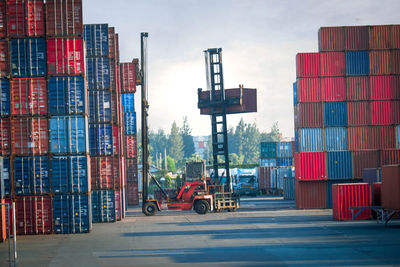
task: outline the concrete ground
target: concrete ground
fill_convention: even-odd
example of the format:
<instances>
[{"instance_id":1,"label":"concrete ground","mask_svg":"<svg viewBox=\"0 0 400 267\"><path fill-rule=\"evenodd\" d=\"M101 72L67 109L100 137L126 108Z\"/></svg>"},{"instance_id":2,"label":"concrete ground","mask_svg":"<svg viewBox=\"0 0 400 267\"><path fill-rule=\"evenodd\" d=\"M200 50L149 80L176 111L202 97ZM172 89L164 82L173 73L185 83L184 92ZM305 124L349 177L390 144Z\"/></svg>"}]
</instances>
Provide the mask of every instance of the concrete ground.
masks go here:
<instances>
[{"instance_id":1,"label":"concrete ground","mask_svg":"<svg viewBox=\"0 0 400 267\"><path fill-rule=\"evenodd\" d=\"M34 236L17 236L18 266L234 266L389 266L400 265L400 221L392 221L387 228L373 221L341 222L332 221L331 210L295 210L293 201L286 201L279 198L267 198L260 197L242 199L240 209L234 213L211 213L204 215L198 215L193 212L163 211L152 217L142 215L139 208L130 208L124 221L111 224L95 224L91 234ZM8 266L8 243L0 243L0 266Z\"/></svg>"}]
</instances>

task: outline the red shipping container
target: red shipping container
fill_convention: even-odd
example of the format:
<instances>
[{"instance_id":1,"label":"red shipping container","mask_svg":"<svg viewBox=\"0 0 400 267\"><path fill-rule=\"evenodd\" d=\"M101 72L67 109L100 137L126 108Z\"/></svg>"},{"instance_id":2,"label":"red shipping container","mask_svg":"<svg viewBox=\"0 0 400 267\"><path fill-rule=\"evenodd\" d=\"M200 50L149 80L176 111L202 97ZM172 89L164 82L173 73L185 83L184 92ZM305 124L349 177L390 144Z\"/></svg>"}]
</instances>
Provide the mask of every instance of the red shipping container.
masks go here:
<instances>
[{"instance_id":1,"label":"red shipping container","mask_svg":"<svg viewBox=\"0 0 400 267\"><path fill-rule=\"evenodd\" d=\"M118 93L121 92L121 81L120 68L120 64L117 62L115 62L115 69L116 85L116 90Z\"/></svg>"},{"instance_id":2,"label":"red shipping container","mask_svg":"<svg viewBox=\"0 0 400 267\"><path fill-rule=\"evenodd\" d=\"M36 155L48 153L48 120L45 118L24 117L22 118L15 118L11 119L11 133L12 153L22 155L27 155L36 154Z\"/></svg>"},{"instance_id":3,"label":"red shipping container","mask_svg":"<svg viewBox=\"0 0 400 267\"><path fill-rule=\"evenodd\" d=\"M8 76L9 72L9 65L8 58L9 60L8 53L8 41L4 40L1 40L0 43L0 75L1 77Z\"/></svg>"},{"instance_id":4,"label":"red shipping container","mask_svg":"<svg viewBox=\"0 0 400 267\"><path fill-rule=\"evenodd\" d=\"M363 127L348 127L348 144L349 150L357 150L372 149L373 147L371 143L371 127L365 126Z\"/></svg>"},{"instance_id":5,"label":"red shipping container","mask_svg":"<svg viewBox=\"0 0 400 267\"><path fill-rule=\"evenodd\" d=\"M322 209L326 208L326 204L327 194L326 190L327 186L325 181L301 181L295 180L295 200L297 209Z\"/></svg>"},{"instance_id":6,"label":"red shipping container","mask_svg":"<svg viewBox=\"0 0 400 267\"><path fill-rule=\"evenodd\" d=\"M394 124L396 124L396 125L400 124L400 101L393 101L393 108L394 112L393 110L394 116Z\"/></svg>"},{"instance_id":7,"label":"red shipping container","mask_svg":"<svg viewBox=\"0 0 400 267\"><path fill-rule=\"evenodd\" d=\"M297 74L296 74L298 78L305 77L320 77L320 53L298 53L296 57L296 66Z\"/></svg>"},{"instance_id":8,"label":"red shipping container","mask_svg":"<svg viewBox=\"0 0 400 267\"><path fill-rule=\"evenodd\" d=\"M7 209L5 205L0 205L0 242L4 242L6 240L7 236L6 223L7 225L6 215L6 211ZM4 199L0 199L0 204L5 204L5 200Z\"/></svg>"},{"instance_id":9,"label":"red shipping container","mask_svg":"<svg viewBox=\"0 0 400 267\"><path fill-rule=\"evenodd\" d=\"M400 149L385 149L380 151L380 166L389 165L400 164Z\"/></svg>"},{"instance_id":10,"label":"red shipping container","mask_svg":"<svg viewBox=\"0 0 400 267\"><path fill-rule=\"evenodd\" d=\"M0 4L0 38L5 38L7 34L7 24L6 19L7 21L6 10L6 5L5 1L1 1Z\"/></svg>"},{"instance_id":11,"label":"red shipping container","mask_svg":"<svg viewBox=\"0 0 400 267\"><path fill-rule=\"evenodd\" d=\"M382 178L381 199L383 208L390 210L400 210L400 165L388 165L386 166L382 166Z\"/></svg>"},{"instance_id":12,"label":"red shipping container","mask_svg":"<svg viewBox=\"0 0 400 267\"><path fill-rule=\"evenodd\" d=\"M47 83L45 78L35 78L31 79L12 79L10 82L11 108L11 115L46 115L48 111L47 107L48 103L47 94Z\"/></svg>"},{"instance_id":13,"label":"red shipping container","mask_svg":"<svg viewBox=\"0 0 400 267\"><path fill-rule=\"evenodd\" d=\"M369 100L370 98L369 81L369 77L363 76L348 76L350 77L346 77L346 96L347 100L353 100L357 101L362 100Z\"/></svg>"},{"instance_id":14,"label":"red shipping container","mask_svg":"<svg viewBox=\"0 0 400 267\"><path fill-rule=\"evenodd\" d=\"M399 75L400 73L400 51L399 49L397 50L392 50L390 56L390 64L391 74Z\"/></svg>"},{"instance_id":15,"label":"red shipping container","mask_svg":"<svg viewBox=\"0 0 400 267\"><path fill-rule=\"evenodd\" d=\"M394 89L393 76L385 75L387 76L370 76L370 84L371 96L371 100L390 100L394 99Z\"/></svg>"},{"instance_id":16,"label":"red shipping container","mask_svg":"<svg viewBox=\"0 0 400 267\"><path fill-rule=\"evenodd\" d=\"M318 34L319 46L319 50L320 52L331 51L344 51L345 45L345 41L344 27L321 27L319 30Z\"/></svg>"},{"instance_id":17,"label":"red shipping container","mask_svg":"<svg viewBox=\"0 0 400 267\"><path fill-rule=\"evenodd\" d=\"M137 156L137 136L135 135L128 135L130 136L126 136L126 157L129 158L136 158Z\"/></svg>"},{"instance_id":18,"label":"red shipping container","mask_svg":"<svg viewBox=\"0 0 400 267\"><path fill-rule=\"evenodd\" d=\"M120 169L119 171L120 175L120 179L121 187L122 188L126 186L126 162L125 157L120 157L119 160L119 165Z\"/></svg>"},{"instance_id":19,"label":"red shipping container","mask_svg":"<svg viewBox=\"0 0 400 267\"><path fill-rule=\"evenodd\" d=\"M369 51L370 76L371 75L389 75L391 72L390 55L390 51L388 50L380 51Z\"/></svg>"},{"instance_id":20,"label":"red shipping container","mask_svg":"<svg viewBox=\"0 0 400 267\"><path fill-rule=\"evenodd\" d=\"M115 189L120 188L121 183L120 182L119 169L119 165L118 158L114 157L91 157L91 185L92 189Z\"/></svg>"},{"instance_id":21,"label":"red shipping container","mask_svg":"<svg viewBox=\"0 0 400 267\"><path fill-rule=\"evenodd\" d=\"M48 234L52 233L52 213L51 196L28 196L26 197L20 197L16 199L16 205L17 235L43 234Z\"/></svg>"},{"instance_id":22,"label":"red shipping container","mask_svg":"<svg viewBox=\"0 0 400 267\"><path fill-rule=\"evenodd\" d=\"M371 125L371 121L370 102L364 101L361 101L357 102L347 102L347 118L348 126L356 126Z\"/></svg>"},{"instance_id":23,"label":"red shipping container","mask_svg":"<svg viewBox=\"0 0 400 267\"><path fill-rule=\"evenodd\" d=\"M333 218L336 220L352 220L352 216L350 208L351 207L371 206L372 202L371 195L371 186L366 183L356 183L352 184L336 184L332 185L332 202ZM371 209L366 209L357 216L356 220L363 220L371 218ZM356 213L359 210L355 210Z\"/></svg>"},{"instance_id":24,"label":"red shipping container","mask_svg":"<svg viewBox=\"0 0 400 267\"><path fill-rule=\"evenodd\" d=\"M267 167L264 166L260 167L259 168L259 189L263 190L267 190L271 188L270 181L270 171L271 167Z\"/></svg>"},{"instance_id":25,"label":"red shipping container","mask_svg":"<svg viewBox=\"0 0 400 267\"><path fill-rule=\"evenodd\" d=\"M374 49L390 49L391 47L391 25L379 25L375 26L369 26L369 47L371 50Z\"/></svg>"},{"instance_id":26,"label":"red shipping container","mask_svg":"<svg viewBox=\"0 0 400 267\"><path fill-rule=\"evenodd\" d=\"M11 133L10 123L10 119L6 118L0 118L0 156L5 156L10 155L11 151L11 145L10 141Z\"/></svg>"},{"instance_id":27,"label":"red shipping container","mask_svg":"<svg viewBox=\"0 0 400 267\"><path fill-rule=\"evenodd\" d=\"M320 54L320 63L321 71L320 69L321 76L326 77L341 76L345 76L346 73L345 68L345 53L343 52L323 52L321 53Z\"/></svg>"},{"instance_id":28,"label":"red shipping container","mask_svg":"<svg viewBox=\"0 0 400 267\"><path fill-rule=\"evenodd\" d=\"M56 36L83 36L82 4L82 0L46 0L46 32L47 36L55 37Z\"/></svg>"},{"instance_id":29,"label":"red shipping container","mask_svg":"<svg viewBox=\"0 0 400 267\"><path fill-rule=\"evenodd\" d=\"M400 76L396 76L398 75L394 76L393 77L393 82L394 94L394 98L398 100L400 99Z\"/></svg>"},{"instance_id":30,"label":"red shipping container","mask_svg":"<svg viewBox=\"0 0 400 267\"><path fill-rule=\"evenodd\" d=\"M330 78L321 78L321 83L322 95L323 101L345 101L346 99L346 85L345 78L343 77L334 77Z\"/></svg>"},{"instance_id":31,"label":"red shipping container","mask_svg":"<svg viewBox=\"0 0 400 267\"><path fill-rule=\"evenodd\" d=\"M297 113L298 111L297 118L296 127L302 128L311 127L322 127L323 125L323 107L322 103L300 103L298 104Z\"/></svg>"},{"instance_id":32,"label":"red shipping container","mask_svg":"<svg viewBox=\"0 0 400 267\"><path fill-rule=\"evenodd\" d=\"M84 53L83 38L54 38L47 40L47 52L48 74L53 75L77 75L84 74Z\"/></svg>"},{"instance_id":33,"label":"red shipping container","mask_svg":"<svg viewBox=\"0 0 400 267\"><path fill-rule=\"evenodd\" d=\"M368 50L369 48L369 32L368 26L347 26L349 27L345 27L345 49L348 50L358 51L363 50Z\"/></svg>"},{"instance_id":34,"label":"red shipping container","mask_svg":"<svg viewBox=\"0 0 400 267\"><path fill-rule=\"evenodd\" d=\"M302 181L317 180L327 180L326 167L326 156L325 152L302 152L300 153L295 153L294 157L295 161L295 178Z\"/></svg>"},{"instance_id":35,"label":"red shipping container","mask_svg":"<svg viewBox=\"0 0 400 267\"><path fill-rule=\"evenodd\" d=\"M127 201L128 205L139 205L139 195L138 188L137 184L132 184L128 183L126 188L127 196Z\"/></svg>"},{"instance_id":36,"label":"red shipping container","mask_svg":"<svg viewBox=\"0 0 400 267\"><path fill-rule=\"evenodd\" d=\"M375 182L377 183L373 183L372 188L372 205L375 206L381 206L381 197L382 183L380 182Z\"/></svg>"},{"instance_id":37,"label":"red shipping container","mask_svg":"<svg viewBox=\"0 0 400 267\"><path fill-rule=\"evenodd\" d=\"M371 104L371 124L374 125L392 125L394 122L394 105L393 101L372 101Z\"/></svg>"},{"instance_id":38,"label":"red shipping container","mask_svg":"<svg viewBox=\"0 0 400 267\"><path fill-rule=\"evenodd\" d=\"M318 102L322 101L321 88L321 83L320 78L299 78L297 81L297 101L300 102Z\"/></svg>"},{"instance_id":39,"label":"red shipping container","mask_svg":"<svg viewBox=\"0 0 400 267\"><path fill-rule=\"evenodd\" d=\"M379 151L377 150L364 150L360 151L353 151L352 153L353 167L353 178L363 178L363 169L368 168L378 168L379 166Z\"/></svg>"},{"instance_id":40,"label":"red shipping container","mask_svg":"<svg viewBox=\"0 0 400 267\"><path fill-rule=\"evenodd\" d=\"M29 0L31 1L27 1L27 6L26 10L27 12L26 16L27 26L27 35L32 37L35 36L44 36L45 32L44 11L44 4L43 0Z\"/></svg>"},{"instance_id":41,"label":"red shipping container","mask_svg":"<svg viewBox=\"0 0 400 267\"><path fill-rule=\"evenodd\" d=\"M116 190L114 191L115 197L115 213L116 219L117 221L121 221L122 217L122 203L121 192L120 190Z\"/></svg>"},{"instance_id":42,"label":"red shipping container","mask_svg":"<svg viewBox=\"0 0 400 267\"><path fill-rule=\"evenodd\" d=\"M22 37L26 36L27 31L26 26L27 28L25 9L25 1L7 1L7 35L10 37Z\"/></svg>"},{"instance_id":43,"label":"red shipping container","mask_svg":"<svg viewBox=\"0 0 400 267\"><path fill-rule=\"evenodd\" d=\"M137 159L126 159L126 177L127 183L138 183L138 172Z\"/></svg>"},{"instance_id":44,"label":"red shipping container","mask_svg":"<svg viewBox=\"0 0 400 267\"><path fill-rule=\"evenodd\" d=\"M391 34L391 48L394 49L400 49L400 25L392 25Z\"/></svg>"},{"instance_id":45,"label":"red shipping container","mask_svg":"<svg viewBox=\"0 0 400 267\"><path fill-rule=\"evenodd\" d=\"M122 92L136 92L136 82L135 71L135 67L134 63L120 63L120 67L121 71L120 73L121 77L121 88Z\"/></svg>"},{"instance_id":46,"label":"red shipping container","mask_svg":"<svg viewBox=\"0 0 400 267\"><path fill-rule=\"evenodd\" d=\"M119 154L120 150L119 135L119 131L118 126L114 125L113 124L112 129L113 139L113 154Z\"/></svg>"},{"instance_id":47,"label":"red shipping container","mask_svg":"<svg viewBox=\"0 0 400 267\"><path fill-rule=\"evenodd\" d=\"M391 126L375 126L371 127L371 139L372 149L389 149L394 148L396 147L395 136L395 127Z\"/></svg>"}]
</instances>

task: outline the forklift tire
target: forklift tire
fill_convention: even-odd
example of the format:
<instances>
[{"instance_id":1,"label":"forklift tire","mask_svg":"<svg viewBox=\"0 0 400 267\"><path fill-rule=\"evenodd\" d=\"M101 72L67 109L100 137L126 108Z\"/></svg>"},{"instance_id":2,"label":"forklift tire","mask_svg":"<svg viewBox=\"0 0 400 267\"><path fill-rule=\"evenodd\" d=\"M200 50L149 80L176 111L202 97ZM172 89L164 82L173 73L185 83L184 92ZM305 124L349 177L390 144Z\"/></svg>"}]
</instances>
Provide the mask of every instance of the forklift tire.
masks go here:
<instances>
[{"instance_id":1,"label":"forklift tire","mask_svg":"<svg viewBox=\"0 0 400 267\"><path fill-rule=\"evenodd\" d=\"M143 208L143 213L147 216L151 216L155 215L157 211L157 207L155 203L153 202L149 202L145 203L145 204Z\"/></svg>"},{"instance_id":2,"label":"forklift tire","mask_svg":"<svg viewBox=\"0 0 400 267\"><path fill-rule=\"evenodd\" d=\"M195 202L194 211L195 209L196 213L201 214L205 214L209 211L210 207L209 203L205 200L199 200Z\"/></svg>"}]
</instances>

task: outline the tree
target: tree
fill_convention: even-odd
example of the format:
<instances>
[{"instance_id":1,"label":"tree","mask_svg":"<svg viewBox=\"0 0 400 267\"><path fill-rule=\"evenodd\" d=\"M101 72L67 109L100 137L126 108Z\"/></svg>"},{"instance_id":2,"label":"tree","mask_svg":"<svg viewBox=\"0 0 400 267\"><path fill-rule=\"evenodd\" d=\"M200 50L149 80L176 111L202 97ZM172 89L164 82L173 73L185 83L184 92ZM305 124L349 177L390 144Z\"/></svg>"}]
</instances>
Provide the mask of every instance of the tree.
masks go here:
<instances>
[{"instance_id":1,"label":"tree","mask_svg":"<svg viewBox=\"0 0 400 267\"><path fill-rule=\"evenodd\" d=\"M276 122L274 122L270 132L271 139L276 142L279 142L281 139L281 134L279 128L277 120Z\"/></svg>"},{"instance_id":2,"label":"tree","mask_svg":"<svg viewBox=\"0 0 400 267\"><path fill-rule=\"evenodd\" d=\"M235 131L234 144L234 150L238 155L243 154L244 146L244 140L245 128L246 126L242 117L241 119L236 127Z\"/></svg>"},{"instance_id":3,"label":"tree","mask_svg":"<svg viewBox=\"0 0 400 267\"><path fill-rule=\"evenodd\" d=\"M162 156L161 158L165 157L164 156L164 152L168 145L168 139L164 131L165 130L159 129L156 133L152 131L150 132L149 136L151 148L152 148L150 154L155 163L160 163L158 159L160 158L160 152ZM161 161L161 166L163 166L162 162Z\"/></svg>"},{"instance_id":4,"label":"tree","mask_svg":"<svg viewBox=\"0 0 400 267\"><path fill-rule=\"evenodd\" d=\"M183 161L183 154L184 156L183 149L183 142L182 137L179 132L179 128L177 126L176 122L174 121L172 125L170 135L168 141L168 155L173 158L175 162L179 163Z\"/></svg>"},{"instance_id":5,"label":"tree","mask_svg":"<svg viewBox=\"0 0 400 267\"><path fill-rule=\"evenodd\" d=\"M172 157L168 156L167 157L167 169L172 172L175 172L176 170L175 160Z\"/></svg>"},{"instance_id":6,"label":"tree","mask_svg":"<svg viewBox=\"0 0 400 267\"><path fill-rule=\"evenodd\" d=\"M245 155L240 155L239 157L239 155L235 153L231 153L229 156L230 161L230 165L241 165L243 164L244 156Z\"/></svg>"},{"instance_id":7,"label":"tree","mask_svg":"<svg viewBox=\"0 0 400 267\"><path fill-rule=\"evenodd\" d=\"M254 164L258 162L259 158L260 135L259 131L255 123L251 124L246 124L245 132L243 136L243 147L244 147L243 151L244 159L243 163L248 164Z\"/></svg>"},{"instance_id":8,"label":"tree","mask_svg":"<svg viewBox=\"0 0 400 267\"><path fill-rule=\"evenodd\" d=\"M191 155L195 153L195 149L193 140L193 136L191 135L191 131L186 115L183 119L183 125L180 131L181 133L183 143L183 147L184 157L187 158L191 156Z\"/></svg>"}]
</instances>

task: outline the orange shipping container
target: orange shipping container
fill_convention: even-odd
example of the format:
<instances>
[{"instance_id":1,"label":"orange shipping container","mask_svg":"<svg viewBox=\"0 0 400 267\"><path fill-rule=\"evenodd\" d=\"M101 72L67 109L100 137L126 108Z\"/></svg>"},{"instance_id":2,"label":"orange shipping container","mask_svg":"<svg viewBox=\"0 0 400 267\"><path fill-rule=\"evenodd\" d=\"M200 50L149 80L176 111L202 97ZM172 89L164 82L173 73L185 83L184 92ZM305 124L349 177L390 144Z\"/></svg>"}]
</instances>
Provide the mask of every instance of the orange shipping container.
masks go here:
<instances>
[{"instance_id":1,"label":"orange shipping container","mask_svg":"<svg viewBox=\"0 0 400 267\"><path fill-rule=\"evenodd\" d=\"M393 126L375 126L371 127L371 137L372 149L389 149L394 148L396 147L395 136L395 127Z\"/></svg>"},{"instance_id":2,"label":"orange shipping container","mask_svg":"<svg viewBox=\"0 0 400 267\"><path fill-rule=\"evenodd\" d=\"M391 74L399 75L400 73L400 50L393 50L391 51L390 60ZM399 37L400 39L400 36Z\"/></svg>"},{"instance_id":3,"label":"orange shipping container","mask_svg":"<svg viewBox=\"0 0 400 267\"><path fill-rule=\"evenodd\" d=\"M388 50L380 51L369 51L370 76L371 75L389 75L391 72L390 55L390 51Z\"/></svg>"},{"instance_id":4,"label":"orange shipping container","mask_svg":"<svg viewBox=\"0 0 400 267\"><path fill-rule=\"evenodd\" d=\"M345 42L344 27L321 27L319 30L318 34L319 46L319 51L321 52L334 51L344 51L345 46Z\"/></svg>"},{"instance_id":5,"label":"orange shipping container","mask_svg":"<svg viewBox=\"0 0 400 267\"><path fill-rule=\"evenodd\" d=\"M361 127L348 127L348 144L349 150L359 150L370 149L372 148L371 141L371 127L365 126Z\"/></svg>"},{"instance_id":6,"label":"orange shipping container","mask_svg":"<svg viewBox=\"0 0 400 267\"><path fill-rule=\"evenodd\" d=\"M390 49L391 47L391 25L379 25L377 26L369 26L369 48L372 49Z\"/></svg>"},{"instance_id":7,"label":"orange shipping container","mask_svg":"<svg viewBox=\"0 0 400 267\"><path fill-rule=\"evenodd\" d=\"M370 107L370 102L366 101L359 101L355 102L347 102L347 118L348 126L358 126L369 125L371 124Z\"/></svg>"},{"instance_id":8,"label":"orange shipping container","mask_svg":"<svg viewBox=\"0 0 400 267\"><path fill-rule=\"evenodd\" d=\"M363 178L363 170L366 168L378 168L379 166L379 151L377 150L363 150L359 151L353 151L352 153L353 167L353 178Z\"/></svg>"},{"instance_id":9,"label":"orange shipping container","mask_svg":"<svg viewBox=\"0 0 400 267\"><path fill-rule=\"evenodd\" d=\"M326 208L326 202L327 194L326 190L327 186L325 181L301 181L295 180L295 200L297 209L322 209Z\"/></svg>"},{"instance_id":10,"label":"orange shipping container","mask_svg":"<svg viewBox=\"0 0 400 267\"><path fill-rule=\"evenodd\" d=\"M345 49L348 50L358 51L363 50L368 50L369 48L369 39L368 26L348 26L350 27L345 27Z\"/></svg>"},{"instance_id":11,"label":"orange shipping container","mask_svg":"<svg viewBox=\"0 0 400 267\"><path fill-rule=\"evenodd\" d=\"M400 25L394 25L392 26L391 35L391 48L394 49L400 49Z\"/></svg>"},{"instance_id":12,"label":"orange shipping container","mask_svg":"<svg viewBox=\"0 0 400 267\"><path fill-rule=\"evenodd\" d=\"M394 210L400 210L400 165L390 165L388 166L382 166L382 180L381 197L382 205L385 209Z\"/></svg>"},{"instance_id":13,"label":"orange shipping container","mask_svg":"<svg viewBox=\"0 0 400 267\"><path fill-rule=\"evenodd\" d=\"M368 100L370 99L369 78L368 76L356 76L352 77L350 76L351 77L346 77L346 96L347 100L352 100L356 101L361 100Z\"/></svg>"},{"instance_id":14,"label":"orange shipping container","mask_svg":"<svg viewBox=\"0 0 400 267\"><path fill-rule=\"evenodd\" d=\"M25 155L36 154L36 155L48 153L48 120L45 118L40 118L24 117L22 118L15 118L11 119L11 131L12 153L21 155Z\"/></svg>"}]
</instances>

